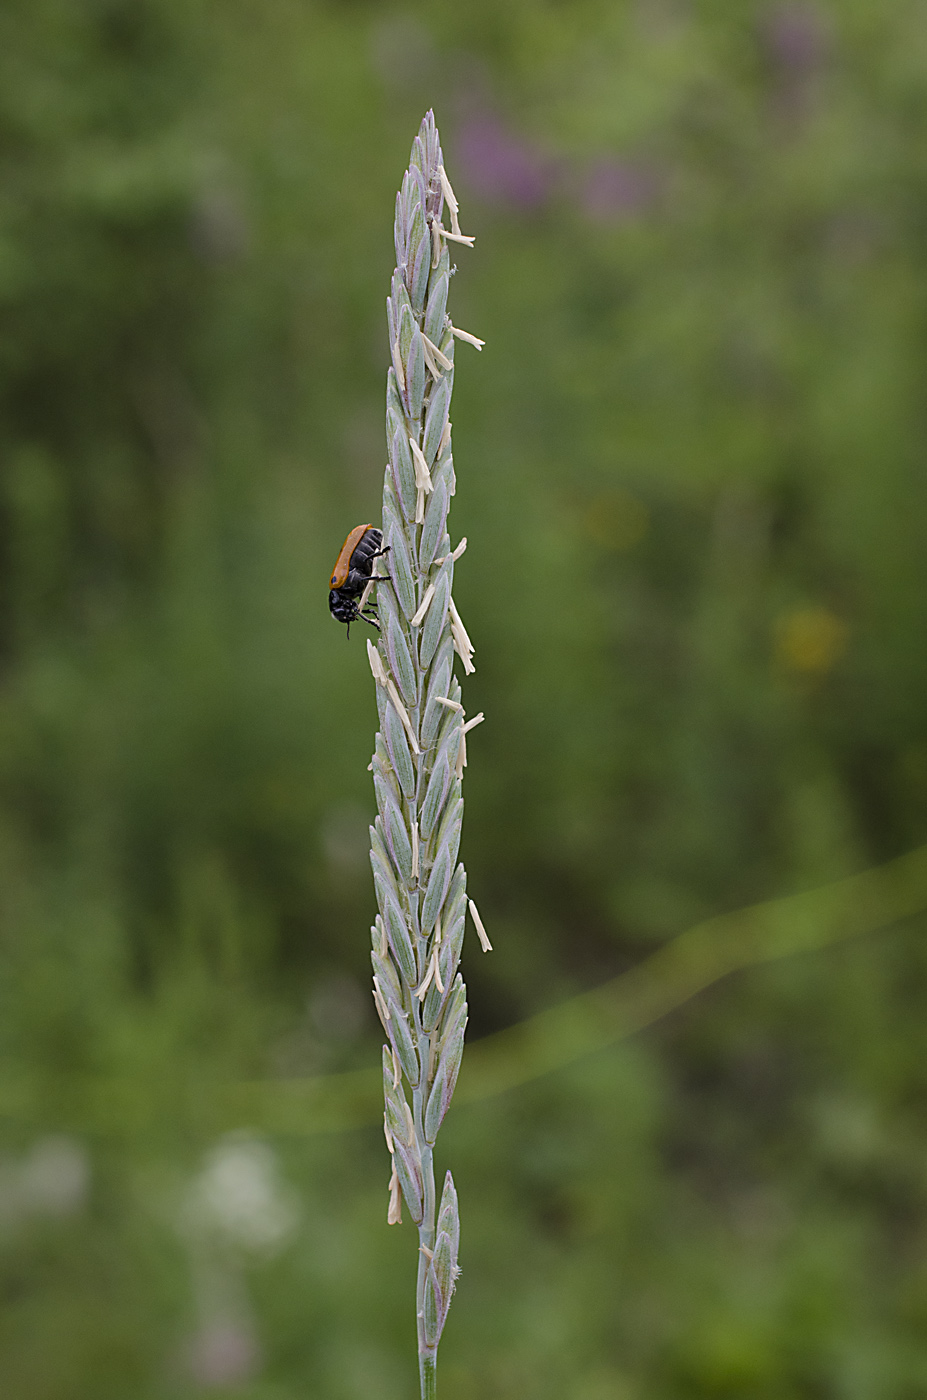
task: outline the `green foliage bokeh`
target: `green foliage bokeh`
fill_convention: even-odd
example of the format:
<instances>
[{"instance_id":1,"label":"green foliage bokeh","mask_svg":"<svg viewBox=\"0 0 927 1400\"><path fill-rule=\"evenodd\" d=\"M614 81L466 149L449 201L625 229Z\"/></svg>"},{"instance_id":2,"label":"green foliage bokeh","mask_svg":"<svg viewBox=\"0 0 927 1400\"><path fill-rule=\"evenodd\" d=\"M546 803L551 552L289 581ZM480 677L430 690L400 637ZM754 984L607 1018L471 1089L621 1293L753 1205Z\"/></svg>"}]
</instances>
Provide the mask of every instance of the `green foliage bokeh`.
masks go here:
<instances>
[{"instance_id":1,"label":"green foliage bokeh","mask_svg":"<svg viewBox=\"0 0 927 1400\"><path fill-rule=\"evenodd\" d=\"M251 1400L390 1400L415 1393L412 1234L385 1227L387 1158L379 1129L273 1137L245 1120L231 1137L215 1106L220 1087L376 1064L378 1039L368 988L370 754L376 715L364 647L327 616L326 581L342 538L379 502L393 197L423 110L433 106L474 252L460 251L450 310L487 348L459 348L454 404L459 605L478 650L465 701L488 719L470 740L464 855L495 954L464 953L474 1036L490 1032L619 973L701 918L855 872L927 841L927 479L923 470L927 357L927 19L914 3L724 4L651 0L456 6L307 0L8 0L0 24L0 1391L8 1400L140 1400L219 1393ZM843 947L736 977L633 1041L497 1099L452 1109L438 1148L461 1193L463 1275L440 1354L445 1400L911 1400L927 1391L927 974L922 919ZM258 1193L258 1223L190 1226L190 1200L223 1150Z\"/></svg>"}]
</instances>

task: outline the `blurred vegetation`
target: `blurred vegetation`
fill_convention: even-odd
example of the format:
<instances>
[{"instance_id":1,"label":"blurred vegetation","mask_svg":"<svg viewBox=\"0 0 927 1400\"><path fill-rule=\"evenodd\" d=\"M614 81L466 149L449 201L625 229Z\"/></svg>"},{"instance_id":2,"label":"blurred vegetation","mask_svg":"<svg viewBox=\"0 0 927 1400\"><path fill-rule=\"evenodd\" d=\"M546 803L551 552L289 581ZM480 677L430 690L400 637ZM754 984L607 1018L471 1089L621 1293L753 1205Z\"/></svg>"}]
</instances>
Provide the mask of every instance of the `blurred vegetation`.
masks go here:
<instances>
[{"instance_id":1,"label":"blurred vegetation","mask_svg":"<svg viewBox=\"0 0 927 1400\"><path fill-rule=\"evenodd\" d=\"M914 3L730 4L651 0L456 6L307 0L7 0L0 15L0 1387L8 1400L152 1400L217 1393L249 1400L389 1400L414 1393L413 1237L385 1227L387 1158L377 1124L340 1134L227 1132L224 1089L367 1067L379 1044L367 987L369 757L376 714L365 654L327 616L326 581L341 539L379 502L393 196L423 110L434 105L466 230L478 236L452 287L454 320L488 340L481 356L460 347L454 417L459 484L452 527L471 541L457 577L460 607L478 650L467 706L489 716L471 743L464 855L496 953L465 956L475 1039L619 975L696 922L861 872L927 842L927 481L923 469L927 356L927 19ZM441 1137L461 1193L464 1276L442 1348L442 1400L913 1400L927 1391L927 1064L925 916L916 914L870 936L738 974L638 1036L511 1092L455 1107Z\"/></svg>"}]
</instances>

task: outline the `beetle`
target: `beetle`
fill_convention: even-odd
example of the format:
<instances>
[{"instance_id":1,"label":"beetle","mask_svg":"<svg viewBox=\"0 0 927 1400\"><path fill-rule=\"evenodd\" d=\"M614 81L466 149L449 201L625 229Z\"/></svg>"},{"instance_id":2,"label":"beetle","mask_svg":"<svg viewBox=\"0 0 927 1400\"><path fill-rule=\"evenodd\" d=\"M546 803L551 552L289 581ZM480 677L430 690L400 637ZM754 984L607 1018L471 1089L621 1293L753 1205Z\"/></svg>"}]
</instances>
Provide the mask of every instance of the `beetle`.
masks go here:
<instances>
[{"instance_id":1,"label":"beetle","mask_svg":"<svg viewBox=\"0 0 927 1400\"><path fill-rule=\"evenodd\" d=\"M382 549L382 532L369 523L357 526L349 533L339 554L330 581L329 608L336 620L346 623L348 638L351 623L359 618L380 630L375 616L368 615L369 605L362 609L359 600L370 583L391 581L386 577L372 573L374 560L388 553L389 545Z\"/></svg>"}]
</instances>

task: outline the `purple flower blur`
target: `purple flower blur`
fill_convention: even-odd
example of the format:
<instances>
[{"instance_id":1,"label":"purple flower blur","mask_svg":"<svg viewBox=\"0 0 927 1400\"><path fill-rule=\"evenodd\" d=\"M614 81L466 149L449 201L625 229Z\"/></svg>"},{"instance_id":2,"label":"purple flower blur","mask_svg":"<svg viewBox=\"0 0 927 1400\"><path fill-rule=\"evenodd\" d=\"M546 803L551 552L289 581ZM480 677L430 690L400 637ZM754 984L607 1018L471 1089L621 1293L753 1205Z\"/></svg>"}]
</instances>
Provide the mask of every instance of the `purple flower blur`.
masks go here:
<instances>
[{"instance_id":1,"label":"purple flower blur","mask_svg":"<svg viewBox=\"0 0 927 1400\"><path fill-rule=\"evenodd\" d=\"M766 18L762 28L771 58L783 69L797 75L809 73L820 66L827 55L827 37L821 16L814 7L806 4L789 4L773 9Z\"/></svg>"},{"instance_id":2,"label":"purple flower blur","mask_svg":"<svg viewBox=\"0 0 927 1400\"><path fill-rule=\"evenodd\" d=\"M648 211L658 197L663 183L660 172L639 160L603 155L590 164L553 156L538 143L511 131L497 115L474 110L474 103L467 102L468 111L461 118L456 145L456 157L469 190L491 203L535 209L559 194L592 221L618 224Z\"/></svg>"},{"instance_id":3,"label":"purple flower blur","mask_svg":"<svg viewBox=\"0 0 927 1400\"><path fill-rule=\"evenodd\" d=\"M526 140L510 133L499 120L491 116L481 115L465 119L460 128L457 143L456 156L471 190L487 201L506 202L528 208L539 206L549 197L556 175L556 163Z\"/></svg>"},{"instance_id":4,"label":"purple flower blur","mask_svg":"<svg viewBox=\"0 0 927 1400\"><path fill-rule=\"evenodd\" d=\"M582 206L589 217L600 222L619 222L639 214L652 204L657 192L657 180L653 172L626 161L602 158L593 165L584 180L581 192Z\"/></svg>"}]
</instances>

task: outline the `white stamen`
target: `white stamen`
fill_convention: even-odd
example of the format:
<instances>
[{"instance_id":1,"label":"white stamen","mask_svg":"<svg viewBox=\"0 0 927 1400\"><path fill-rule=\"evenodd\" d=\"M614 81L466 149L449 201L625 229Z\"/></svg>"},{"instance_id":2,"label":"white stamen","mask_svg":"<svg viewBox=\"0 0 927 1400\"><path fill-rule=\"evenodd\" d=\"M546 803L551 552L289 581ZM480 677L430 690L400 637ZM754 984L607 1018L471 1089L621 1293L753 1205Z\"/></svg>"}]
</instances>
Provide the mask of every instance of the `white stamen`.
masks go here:
<instances>
[{"instance_id":1,"label":"white stamen","mask_svg":"<svg viewBox=\"0 0 927 1400\"><path fill-rule=\"evenodd\" d=\"M423 351L427 367L434 381L441 379L441 374L432 352L434 348L431 341L422 333Z\"/></svg>"},{"instance_id":2,"label":"white stamen","mask_svg":"<svg viewBox=\"0 0 927 1400\"><path fill-rule=\"evenodd\" d=\"M452 635L454 648L463 663L465 674L474 674L476 669L471 660L472 652L461 639L459 633L452 624Z\"/></svg>"},{"instance_id":3,"label":"white stamen","mask_svg":"<svg viewBox=\"0 0 927 1400\"><path fill-rule=\"evenodd\" d=\"M385 1029L390 1018L388 1007L384 1000L377 984L377 979L374 978L375 985L372 991L378 1013Z\"/></svg>"},{"instance_id":4,"label":"white stamen","mask_svg":"<svg viewBox=\"0 0 927 1400\"><path fill-rule=\"evenodd\" d=\"M477 350L481 350L484 346L486 342L471 334L456 327L452 327L453 335L473 345Z\"/></svg>"},{"instance_id":5,"label":"white stamen","mask_svg":"<svg viewBox=\"0 0 927 1400\"><path fill-rule=\"evenodd\" d=\"M431 225L432 241L432 268L437 268L440 262L442 250L441 237L441 226L439 221L433 220Z\"/></svg>"},{"instance_id":6,"label":"white stamen","mask_svg":"<svg viewBox=\"0 0 927 1400\"><path fill-rule=\"evenodd\" d=\"M424 521L425 507L425 491L421 488L417 488L416 509L414 518L415 524L422 524Z\"/></svg>"},{"instance_id":7,"label":"white stamen","mask_svg":"<svg viewBox=\"0 0 927 1400\"><path fill-rule=\"evenodd\" d=\"M391 1047L391 1053L393 1065L394 1076L393 1083L393 1087L398 1089L401 1078L401 1070L398 1058L395 1049Z\"/></svg>"},{"instance_id":8,"label":"white stamen","mask_svg":"<svg viewBox=\"0 0 927 1400\"><path fill-rule=\"evenodd\" d=\"M417 820L413 819L412 826L412 858L411 877L413 881L417 881L419 874L419 837L418 824Z\"/></svg>"},{"instance_id":9,"label":"white stamen","mask_svg":"<svg viewBox=\"0 0 927 1400\"><path fill-rule=\"evenodd\" d=\"M464 713L464 708L461 703L446 697L435 696L435 701L453 710L462 714Z\"/></svg>"},{"instance_id":10,"label":"white stamen","mask_svg":"<svg viewBox=\"0 0 927 1400\"><path fill-rule=\"evenodd\" d=\"M463 537L457 547L448 555L436 558L434 562L436 566L442 565L449 558L456 562L462 555L465 551L467 547L467 537Z\"/></svg>"},{"instance_id":11,"label":"white stamen","mask_svg":"<svg viewBox=\"0 0 927 1400\"><path fill-rule=\"evenodd\" d=\"M419 445L414 438L410 437L410 445L413 454L416 485L427 492L431 492L433 488L429 468Z\"/></svg>"},{"instance_id":12,"label":"white stamen","mask_svg":"<svg viewBox=\"0 0 927 1400\"><path fill-rule=\"evenodd\" d=\"M479 712L476 716L465 723L463 727L463 733L465 734L479 724L483 722L485 717L483 712Z\"/></svg>"},{"instance_id":13,"label":"white stamen","mask_svg":"<svg viewBox=\"0 0 927 1400\"><path fill-rule=\"evenodd\" d=\"M437 456L438 454L439 459L451 441L451 420L447 419L439 443Z\"/></svg>"},{"instance_id":14,"label":"white stamen","mask_svg":"<svg viewBox=\"0 0 927 1400\"><path fill-rule=\"evenodd\" d=\"M435 583L430 583L423 597L422 602L418 609L410 621L410 626L416 627L420 625L426 615L435 591Z\"/></svg>"},{"instance_id":15,"label":"white stamen","mask_svg":"<svg viewBox=\"0 0 927 1400\"><path fill-rule=\"evenodd\" d=\"M465 628L452 597L449 603L449 609L453 620L459 629L464 640L472 653L475 650Z\"/></svg>"},{"instance_id":16,"label":"white stamen","mask_svg":"<svg viewBox=\"0 0 927 1400\"><path fill-rule=\"evenodd\" d=\"M459 232L455 232L442 228L440 230L441 235L446 239L459 243L472 248L475 242L475 236L464 235Z\"/></svg>"},{"instance_id":17,"label":"white stamen","mask_svg":"<svg viewBox=\"0 0 927 1400\"><path fill-rule=\"evenodd\" d=\"M445 200L450 211L452 228L455 233L460 234L460 229L458 220L459 204L445 172L443 165L439 165L438 171Z\"/></svg>"},{"instance_id":18,"label":"white stamen","mask_svg":"<svg viewBox=\"0 0 927 1400\"><path fill-rule=\"evenodd\" d=\"M465 674L473 673L475 669L472 663L473 647L455 607L451 599L451 629L453 644L464 665Z\"/></svg>"},{"instance_id":19,"label":"white stamen","mask_svg":"<svg viewBox=\"0 0 927 1400\"><path fill-rule=\"evenodd\" d=\"M440 917L440 913L436 918L434 941L436 947L441 941L442 935L442 931Z\"/></svg>"},{"instance_id":20,"label":"white stamen","mask_svg":"<svg viewBox=\"0 0 927 1400\"><path fill-rule=\"evenodd\" d=\"M406 731L413 752L417 755L421 753L408 713L391 678L387 677L385 685L388 695Z\"/></svg>"},{"instance_id":21,"label":"white stamen","mask_svg":"<svg viewBox=\"0 0 927 1400\"><path fill-rule=\"evenodd\" d=\"M456 211L460 208L457 199L447 176L443 163L439 163L438 168L438 173L444 196L449 208Z\"/></svg>"},{"instance_id":22,"label":"white stamen","mask_svg":"<svg viewBox=\"0 0 927 1400\"><path fill-rule=\"evenodd\" d=\"M366 606L370 595L375 585L373 580L369 580L365 587L358 606L358 611L361 613Z\"/></svg>"},{"instance_id":23,"label":"white stamen","mask_svg":"<svg viewBox=\"0 0 927 1400\"><path fill-rule=\"evenodd\" d=\"M368 637L367 642L367 650L370 667L374 678L377 683L385 686L387 683L387 675L382 663L382 659L372 641Z\"/></svg>"},{"instance_id":24,"label":"white stamen","mask_svg":"<svg viewBox=\"0 0 927 1400\"><path fill-rule=\"evenodd\" d=\"M458 780L462 780L463 775L463 771L467 764L465 731L462 726L460 735L458 751L456 763L456 776Z\"/></svg>"},{"instance_id":25,"label":"white stamen","mask_svg":"<svg viewBox=\"0 0 927 1400\"><path fill-rule=\"evenodd\" d=\"M434 976L435 984L440 994L443 996L445 988L441 980L439 966L438 951L436 946L433 954L434 968Z\"/></svg>"},{"instance_id":26,"label":"white stamen","mask_svg":"<svg viewBox=\"0 0 927 1400\"><path fill-rule=\"evenodd\" d=\"M433 1258L433 1251L423 1244L421 1244L419 1248L420 1248L420 1252L424 1254L430 1262Z\"/></svg>"},{"instance_id":27,"label":"white stamen","mask_svg":"<svg viewBox=\"0 0 927 1400\"><path fill-rule=\"evenodd\" d=\"M484 952L492 951L492 946L489 940L476 906L473 900L469 898L468 905L469 909L477 934Z\"/></svg>"},{"instance_id":28,"label":"white stamen","mask_svg":"<svg viewBox=\"0 0 927 1400\"><path fill-rule=\"evenodd\" d=\"M394 1148L393 1140L387 1121L385 1113L383 1124L384 1133L389 1152L392 1155Z\"/></svg>"},{"instance_id":29,"label":"white stamen","mask_svg":"<svg viewBox=\"0 0 927 1400\"><path fill-rule=\"evenodd\" d=\"M423 332L422 337L426 352L430 351L436 362L444 368L448 370L453 367L453 363Z\"/></svg>"},{"instance_id":30,"label":"white stamen","mask_svg":"<svg viewBox=\"0 0 927 1400\"><path fill-rule=\"evenodd\" d=\"M411 1110L407 1102L402 1102L408 1130L407 1137L407 1141L412 1142L415 1138L415 1132L414 1123Z\"/></svg>"},{"instance_id":31,"label":"white stamen","mask_svg":"<svg viewBox=\"0 0 927 1400\"><path fill-rule=\"evenodd\" d=\"M433 976L434 972L433 960L429 962L427 971L423 980L415 994L420 1001L424 1001L424 999Z\"/></svg>"},{"instance_id":32,"label":"white stamen","mask_svg":"<svg viewBox=\"0 0 927 1400\"><path fill-rule=\"evenodd\" d=\"M393 344L393 366L401 392L405 393L406 386L405 381L405 375L400 350L398 335Z\"/></svg>"},{"instance_id":33,"label":"white stamen","mask_svg":"<svg viewBox=\"0 0 927 1400\"><path fill-rule=\"evenodd\" d=\"M401 1191L394 1162L389 1185L390 1194L387 1220L388 1224L402 1224L401 1203Z\"/></svg>"}]
</instances>

